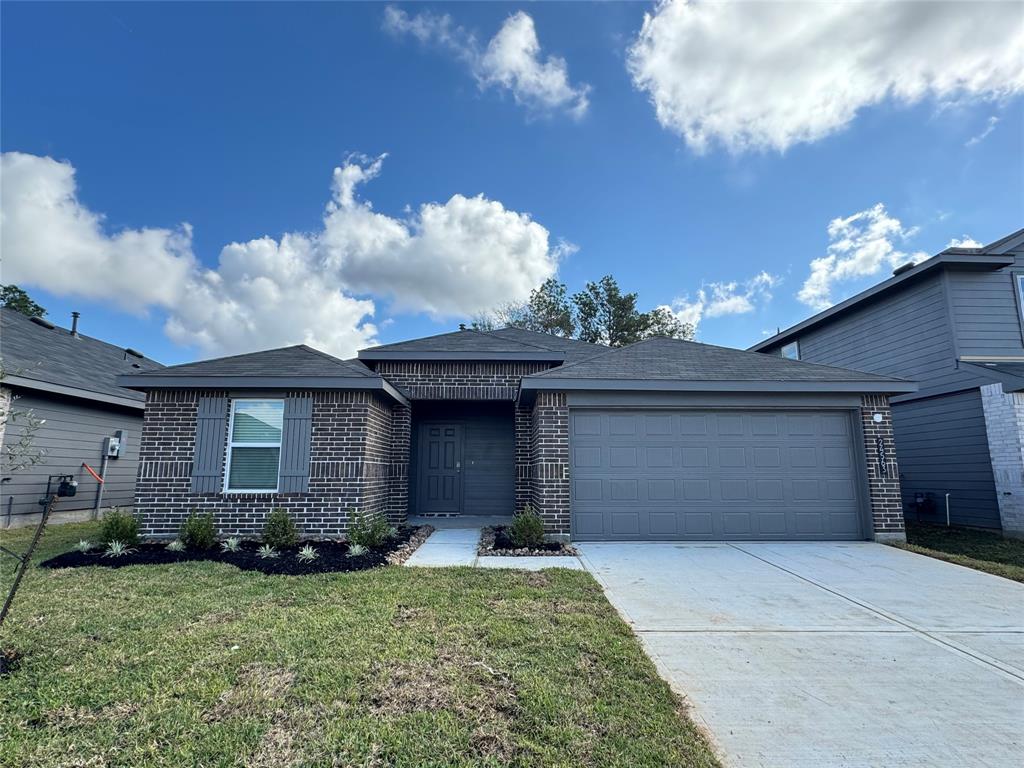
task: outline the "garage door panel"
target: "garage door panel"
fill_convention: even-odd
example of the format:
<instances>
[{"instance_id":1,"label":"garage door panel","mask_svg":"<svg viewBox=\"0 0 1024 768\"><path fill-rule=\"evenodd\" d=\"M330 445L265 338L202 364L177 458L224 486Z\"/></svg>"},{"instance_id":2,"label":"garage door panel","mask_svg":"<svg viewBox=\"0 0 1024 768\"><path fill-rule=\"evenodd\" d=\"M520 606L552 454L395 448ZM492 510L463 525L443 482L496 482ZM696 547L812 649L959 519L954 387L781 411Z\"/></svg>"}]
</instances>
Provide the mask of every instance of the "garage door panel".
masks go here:
<instances>
[{"instance_id":1,"label":"garage door panel","mask_svg":"<svg viewBox=\"0 0 1024 768\"><path fill-rule=\"evenodd\" d=\"M578 539L855 539L861 537L860 486L857 473L850 418L845 411L751 412L725 411L574 411L571 418L573 534Z\"/></svg>"}]
</instances>

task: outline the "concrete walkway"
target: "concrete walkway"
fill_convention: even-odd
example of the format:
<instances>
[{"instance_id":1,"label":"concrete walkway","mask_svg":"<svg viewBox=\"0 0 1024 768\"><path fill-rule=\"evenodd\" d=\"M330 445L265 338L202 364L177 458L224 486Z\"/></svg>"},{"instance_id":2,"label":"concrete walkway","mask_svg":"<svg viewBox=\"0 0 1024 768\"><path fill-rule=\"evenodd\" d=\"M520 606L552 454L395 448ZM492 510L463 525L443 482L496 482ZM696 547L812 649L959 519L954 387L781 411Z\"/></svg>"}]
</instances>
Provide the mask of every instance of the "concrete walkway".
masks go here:
<instances>
[{"instance_id":1,"label":"concrete walkway","mask_svg":"<svg viewBox=\"0 0 1024 768\"><path fill-rule=\"evenodd\" d=\"M477 556L477 550L483 526L508 525L509 518L480 516L455 518L411 518L410 525L430 524L436 529L406 562L405 566L418 567L456 567L460 566L538 571L547 568L565 568L583 570L583 565L577 557L562 556L550 557L521 557Z\"/></svg>"},{"instance_id":2,"label":"concrete walkway","mask_svg":"<svg viewBox=\"0 0 1024 768\"><path fill-rule=\"evenodd\" d=\"M578 544L584 564L603 585L611 602L631 625L662 674L693 707L693 716L708 728L727 766L744 768L1003 767L1019 766L1024 742L1024 585L875 543L672 543Z\"/></svg>"}]
</instances>

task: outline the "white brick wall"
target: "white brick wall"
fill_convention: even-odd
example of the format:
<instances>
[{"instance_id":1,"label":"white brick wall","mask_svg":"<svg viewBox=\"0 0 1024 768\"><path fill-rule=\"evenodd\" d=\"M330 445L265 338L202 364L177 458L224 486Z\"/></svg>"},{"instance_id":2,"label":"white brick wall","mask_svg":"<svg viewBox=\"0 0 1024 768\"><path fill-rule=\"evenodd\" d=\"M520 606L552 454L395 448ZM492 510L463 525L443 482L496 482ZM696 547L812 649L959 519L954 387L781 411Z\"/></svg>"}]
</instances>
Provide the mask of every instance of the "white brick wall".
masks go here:
<instances>
[{"instance_id":1,"label":"white brick wall","mask_svg":"<svg viewBox=\"0 0 1024 768\"><path fill-rule=\"evenodd\" d=\"M1005 393L998 382L980 388L986 424L987 436L1003 531L1005 536L1024 537L1024 393Z\"/></svg>"}]
</instances>

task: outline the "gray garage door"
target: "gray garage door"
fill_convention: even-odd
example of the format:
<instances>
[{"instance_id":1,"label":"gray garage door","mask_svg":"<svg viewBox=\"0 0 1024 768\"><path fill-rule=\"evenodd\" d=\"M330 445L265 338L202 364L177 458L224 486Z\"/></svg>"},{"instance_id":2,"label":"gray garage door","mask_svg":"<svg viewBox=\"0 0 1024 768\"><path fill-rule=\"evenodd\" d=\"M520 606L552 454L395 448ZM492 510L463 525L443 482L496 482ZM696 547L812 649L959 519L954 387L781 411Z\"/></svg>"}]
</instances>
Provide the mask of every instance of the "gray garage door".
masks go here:
<instances>
[{"instance_id":1,"label":"gray garage door","mask_svg":"<svg viewBox=\"0 0 1024 768\"><path fill-rule=\"evenodd\" d=\"M573 538L580 540L862 539L859 484L850 416L844 411L762 411L572 410L571 417L572 513Z\"/></svg>"}]
</instances>

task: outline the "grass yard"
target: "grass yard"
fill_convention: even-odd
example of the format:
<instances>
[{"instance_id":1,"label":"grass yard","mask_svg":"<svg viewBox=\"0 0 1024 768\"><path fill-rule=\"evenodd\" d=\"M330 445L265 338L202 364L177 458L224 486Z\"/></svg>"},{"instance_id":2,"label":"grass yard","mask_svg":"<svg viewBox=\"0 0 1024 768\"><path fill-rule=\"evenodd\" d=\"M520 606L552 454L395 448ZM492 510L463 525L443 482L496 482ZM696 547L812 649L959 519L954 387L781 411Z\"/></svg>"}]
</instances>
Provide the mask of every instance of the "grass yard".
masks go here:
<instances>
[{"instance_id":1,"label":"grass yard","mask_svg":"<svg viewBox=\"0 0 1024 768\"><path fill-rule=\"evenodd\" d=\"M964 528L939 526L930 524L907 521L907 543L898 545L905 549L1024 583L1024 540L1003 538L999 533Z\"/></svg>"},{"instance_id":2,"label":"grass yard","mask_svg":"<svg viewBox=\"0 0 1024 768\"><path fill-rule=\"evenodd\" d=\"M0 639L0 645L25 652L13 672L0 680L0 765L7 766L462 766L716 766L706 742L589 575L571 571L528 573L479 569L432 570L392 567L355 573L293 577L244 572L223 563L204 562L127 568L31 569ZM55 526L45 536L38 560L66 550L80 538L96 536L91 524ZM2 532L3 544L19 550L27 543L28 532ZM12 579L14 560L5 557L0 576L4 592Z\"/></svg>"}]
</instances>

